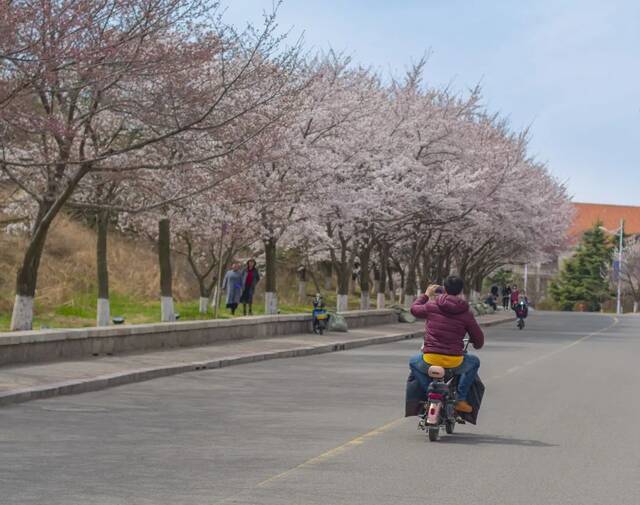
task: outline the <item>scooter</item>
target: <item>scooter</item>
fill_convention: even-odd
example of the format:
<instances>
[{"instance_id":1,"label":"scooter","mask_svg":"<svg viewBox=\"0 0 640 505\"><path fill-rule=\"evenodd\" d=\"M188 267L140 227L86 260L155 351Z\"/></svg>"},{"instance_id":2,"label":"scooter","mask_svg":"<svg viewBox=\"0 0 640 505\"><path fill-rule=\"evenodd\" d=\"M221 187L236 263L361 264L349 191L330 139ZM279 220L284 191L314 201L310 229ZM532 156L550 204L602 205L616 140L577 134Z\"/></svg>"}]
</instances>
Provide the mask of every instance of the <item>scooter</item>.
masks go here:
<instances>
[{"instance_id":1,"label":"scooter","mask_svg":"<svg viewBox=\"0 0 640 505\"><path fill-rule=\"evenodd\" d=\"M528 315L528 305L523 301L521 301L513 307L516 314L517 320L517 326L519 330L524 329L525 325L525 320Z\"/></svg>"},{"instance_id":2,"label":"scooter","mask_svg":"<svg viewBox=\"0 0 640 505\"><path fill-rule=\"evenodd\" d=\"M412 378L411 373L408 381L405 416L418 415L419 420L418 429L426 432L430 441L438 441L443 427L447 434L453 434L457 424L464 424L468 422L475 425L477 421L478 412L484 393L485 387L481 380L477 377L469 392L469 400L474 406L474 411L470 413L463 413L455 411L455 407L460 376L455 374L455 369L446 369L440 366L429 366L428 374L432 379L427 392L427 402L419 401L419 408L412 399L419 393L419 389L410 388ZM465 352L470 341L465 338Z\"/></svg>"},{"instance_id":3,"label":"scooter","mask_svg":"<svg viewBox=\"0 0 640 505\"><path fill-rule=\"evenodd\" d=\"M418 428L426 432L430 441L439 441L441 428L444 428L447 434L453 434L455 429L456 424L466 424L465 420L455 411L455 405L457 393L458 377L454 374L452 370L437 366L429 366L428 375L433 379L429 386L424 412L420 416Z\"/></svg>"},{"instance_id":4,"label":"scooter","mask_svg":"<svg viewBox=\"0 0 640 505\"><path fill-rule=\"evenodd\" d=\"M325 329L327 328L329 320L329 315L326 308L323 298L320 294L316 294L313 300L313 308L312 312L313 324L313 331L314 333L322 335Z\"/></svg>"}]
</instances>

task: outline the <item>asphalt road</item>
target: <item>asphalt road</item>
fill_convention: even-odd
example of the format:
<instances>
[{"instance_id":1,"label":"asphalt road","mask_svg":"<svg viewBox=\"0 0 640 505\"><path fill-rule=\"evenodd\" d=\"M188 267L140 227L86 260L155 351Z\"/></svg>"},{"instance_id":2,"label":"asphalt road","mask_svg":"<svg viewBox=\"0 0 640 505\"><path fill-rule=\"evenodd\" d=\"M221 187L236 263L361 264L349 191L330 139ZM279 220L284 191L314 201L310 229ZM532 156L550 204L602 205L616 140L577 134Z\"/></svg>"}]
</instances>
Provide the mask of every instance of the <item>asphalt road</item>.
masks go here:
<instances>
[{"instance_id":1,"label":"asphalt road","mask_svg":"<svg viewBox=\"0 0 640 505\"><path fill-rule=\"evenodd\" d=\"M5 505L69 505L366 504L514 504L636 505L640 504L640 318L597 315L536 313L529 318L527 328L521 333L509 324L487 329L487 347L478 353L482 360L480 373L488 386L478 426L459 426L455 434L430 444L413 419L402 419L408 356L416 350L420 342L409 341L309 357L271 361L172 377L98 392L0 408L0 504Z\"/></svg>"}]
</instances>

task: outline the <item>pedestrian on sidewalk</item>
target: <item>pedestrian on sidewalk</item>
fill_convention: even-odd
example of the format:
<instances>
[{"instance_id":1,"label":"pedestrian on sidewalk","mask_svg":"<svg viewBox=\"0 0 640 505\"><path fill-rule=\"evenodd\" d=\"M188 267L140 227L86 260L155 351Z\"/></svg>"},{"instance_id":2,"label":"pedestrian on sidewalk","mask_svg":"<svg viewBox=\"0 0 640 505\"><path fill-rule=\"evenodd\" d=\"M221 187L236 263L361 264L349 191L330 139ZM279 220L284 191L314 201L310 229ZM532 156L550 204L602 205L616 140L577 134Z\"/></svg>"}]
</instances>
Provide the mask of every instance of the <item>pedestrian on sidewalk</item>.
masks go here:
<instances>
[{"instance_id":1,"label":"pedestrian on sidewalk","mask_svg":"<svg viewBox=\"0 0 640 505\"><path fill-rule=\"evenodd\" d=\"M507 285L506 285L502 287L502 299L503 309L505 310L509 310L510 306L511 288Z\"/></svg>"},{"instance_id":2,"label":"pedestrian on sidewalk","mask_svg":"<svg viewBox=\"0 0 640 505\"><path fill-rule=\"evenodd\" d=\"M248 307L248 315L252 315L252 304L256 286L260 280L260 275L258 270L256 267L256 262L253 258L248 260L245 267L242 272L242 284L243 288L241 297L239 302L243 304L243 315L247 316L247 305Z\"/></svg>"},{"instance_id":3,"label":"pedestrian on sidewalk","mask_svg":"<svg viewBox=\"0 0 640 505\"><path fill-rule=\"evenodd\" d=\"M520 293L517 287L517 285L513 285L511 289L510 300L512 309L515 310L515 306L519 303Z\"/></svg>"},{"instance_id":4,"label":"pedestrian on sidewalk","mask_svg":"<svg viewBox=\"0 0 640 505\"><path fill-rule=\"evenodd\" d=\"M234 315L239 303L242 292L243 280L243 275L240 264L235 261L232 265L231 269L226 272L223 282L223 289L226 290L227 295L226 302L226 307L230 310L232 315Z\"/></svg>"}]
</instances>

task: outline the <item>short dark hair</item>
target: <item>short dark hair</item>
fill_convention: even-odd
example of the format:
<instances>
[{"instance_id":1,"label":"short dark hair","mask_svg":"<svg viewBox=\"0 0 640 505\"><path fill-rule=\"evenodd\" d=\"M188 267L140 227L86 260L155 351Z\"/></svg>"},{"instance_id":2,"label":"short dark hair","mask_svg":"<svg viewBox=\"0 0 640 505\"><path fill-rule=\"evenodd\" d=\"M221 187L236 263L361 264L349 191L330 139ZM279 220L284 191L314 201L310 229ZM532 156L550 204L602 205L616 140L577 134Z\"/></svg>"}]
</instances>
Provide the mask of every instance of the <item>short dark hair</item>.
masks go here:
<instances>
[{"instance_id":1,"label":"short dark hair","mask_svg":"<svg viewBox=\"0 0 640 505\"><path fill-rule=\"evenodd\" d=\"M459 294L463 291L464 283L463 279L455 275L449 275L444 281L444 286L446 293L450 295L454 295L454 296Z\"/></svg>"}]
</instances>

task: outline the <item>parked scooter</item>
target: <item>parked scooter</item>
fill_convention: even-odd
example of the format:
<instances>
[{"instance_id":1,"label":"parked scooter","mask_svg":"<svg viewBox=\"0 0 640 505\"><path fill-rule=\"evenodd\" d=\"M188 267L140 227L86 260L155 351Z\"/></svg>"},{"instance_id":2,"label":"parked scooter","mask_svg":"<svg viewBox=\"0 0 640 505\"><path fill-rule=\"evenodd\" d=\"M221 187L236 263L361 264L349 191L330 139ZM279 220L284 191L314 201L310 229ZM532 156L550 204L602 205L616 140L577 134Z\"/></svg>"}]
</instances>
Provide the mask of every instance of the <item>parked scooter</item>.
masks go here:
<instances>
[{"instance_id":1,"label":"parked scooter","mask_svg":"<svg viewBox=\"0 0 640 505\"><path fill-rule=\"evenodd\" d=\"M313 329L314 333L322 335L324 331L328 327L329 317L330 317L328 313L322 296L319 293L314 296L313 301L313 308L312 312L313 324Z\"/></svg>"}]
</instances>

